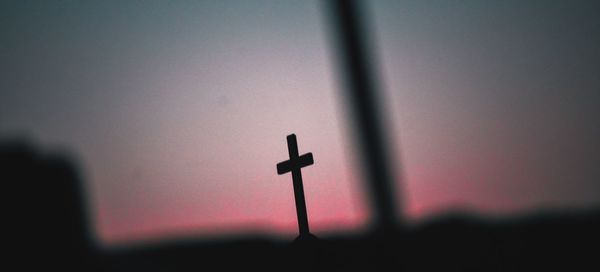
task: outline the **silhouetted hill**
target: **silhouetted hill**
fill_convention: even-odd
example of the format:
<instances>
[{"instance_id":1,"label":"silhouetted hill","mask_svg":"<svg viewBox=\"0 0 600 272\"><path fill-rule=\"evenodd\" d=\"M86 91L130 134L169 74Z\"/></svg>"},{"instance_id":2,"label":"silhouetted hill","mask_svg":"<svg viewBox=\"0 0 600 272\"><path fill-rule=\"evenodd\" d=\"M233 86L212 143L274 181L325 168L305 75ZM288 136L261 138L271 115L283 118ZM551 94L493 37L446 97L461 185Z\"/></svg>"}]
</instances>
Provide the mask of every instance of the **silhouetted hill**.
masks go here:
<instances>
[{"instance_id":1,"label":"silhouetted hill","mask_svg":"<svg viewBox=\"0 0 600 272\"><path fill-rule=\"evenodd\" d=\"M227 269L302 271L324 270L345 271L397 270L413 271L534 271L553 269L596 271L598 267L597 254L594 249L600 241L596 233L600 228L600 211L571 214L537 216L515 220L490 221L462 215L444 217L405 231L378 235L366 235L359 237L332 237L301 245L290 242L273 241L266 238L255 237L221 242L174 244L130 250L106 255L107 261L114 271L192 271L206 266Z\"/></svg>"}]
</instances>

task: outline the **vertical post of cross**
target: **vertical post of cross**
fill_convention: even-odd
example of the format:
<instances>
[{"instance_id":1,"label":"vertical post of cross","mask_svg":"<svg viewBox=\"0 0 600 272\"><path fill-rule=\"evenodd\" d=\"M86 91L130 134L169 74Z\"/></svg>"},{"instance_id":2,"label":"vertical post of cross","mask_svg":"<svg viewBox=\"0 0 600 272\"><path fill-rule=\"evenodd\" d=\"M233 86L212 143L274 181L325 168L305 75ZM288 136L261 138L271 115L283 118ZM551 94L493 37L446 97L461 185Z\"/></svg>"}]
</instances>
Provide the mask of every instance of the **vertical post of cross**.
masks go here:
<instances>
[{"instance_id":1,"label":"vertical post of cross","mask_svg":"<svg viewBox=\"0 0 600 272\"><path fill-rule=\"evenodd\" d=\"M292 173L293 184L296 208L300 237L310 236L308 219L301 172L301 168L314 164L312 153L308 153L301 156L299 154L296 136L295 133L287 136L288 151L290 159L277 164L277 173L280 175L290 172Z\"/></svg>"}]
</instances>

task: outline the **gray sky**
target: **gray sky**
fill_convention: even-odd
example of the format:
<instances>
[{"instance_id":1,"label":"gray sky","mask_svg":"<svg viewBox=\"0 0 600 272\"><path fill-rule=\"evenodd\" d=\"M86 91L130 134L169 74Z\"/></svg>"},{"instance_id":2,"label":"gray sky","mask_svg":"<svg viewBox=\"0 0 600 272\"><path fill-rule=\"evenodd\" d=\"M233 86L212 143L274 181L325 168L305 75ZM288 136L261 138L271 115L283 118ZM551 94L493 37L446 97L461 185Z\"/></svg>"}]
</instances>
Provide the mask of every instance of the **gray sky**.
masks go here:
<instances>
[{"instance_id":1,"label":"gray sky","mask_svg":"<svg viewBox=\"0 0 600 272\"><path fill-rule=\"evenodd\" d=\"M321 5L316 1L3 1L0 5L0 137L26 136L47 147L69 150L81 159L90 193L91 214L100 240L108 244L142 239L255 230L292 237L297 229L290 176L276 176L275 164L287 158L286 134L297 133L301 153L313 152L316 164L303 170L311 228L317 232L360 229L367 219L360 187L353 163L356 159L332 61ZM491 215L513 215L541 208L587 207L600 201L600 76L600 5L592 1L371 1L366 3L375 31L370 35L376 43L390 124L404 168L403 196L407 215L415 219L458 208Z\"/></svg>"}]
</instances>

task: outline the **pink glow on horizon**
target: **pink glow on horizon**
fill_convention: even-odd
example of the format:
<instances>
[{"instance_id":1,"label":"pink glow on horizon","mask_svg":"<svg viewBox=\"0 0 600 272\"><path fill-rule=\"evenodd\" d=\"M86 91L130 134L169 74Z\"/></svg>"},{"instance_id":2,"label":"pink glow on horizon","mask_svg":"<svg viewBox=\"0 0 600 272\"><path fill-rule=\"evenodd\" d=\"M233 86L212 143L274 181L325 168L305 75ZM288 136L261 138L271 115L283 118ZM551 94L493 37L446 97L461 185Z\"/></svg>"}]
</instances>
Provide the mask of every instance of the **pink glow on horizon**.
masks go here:
<instances>
[{"instance_id":1,"label":"pink glow on horizon","mask_svg":"<svg viewBox=\"0 0 600 272\"><path fill-rule=\"evenodd\" d=\"M198 212L198 207L193 205L186 208L179 207L166 213L162 212L147 211L134 217L125 218L103 229L100 238L107 245L168 239L180 237L196 237L200 239L210 239L210 237L224 237L228 235L249 234L265 234L291 238L297 235L297 225L292 187L291 176L284 175L273 181L286 183L285 195L278 197L284 201L268 201L268 213L259 214L247 211L254 209L265 211L264 199L254 199L242 206L234 201L229 204L221 203L218 209L210 211L212 215L206 216ZM304 175L306 196L311 232L318 234L343 231L354 231L362 229L366 223L366 212L362 206L354 207L353 211L349 210L348 206L356 206L360 201L356 198L349 203L346 197L326 192L319 192L318 183L323 180L314 179L314 175L307 175L308 171ZM102 219L109 211L100 209L99 217Z\"/></svg>"}]
</instances>

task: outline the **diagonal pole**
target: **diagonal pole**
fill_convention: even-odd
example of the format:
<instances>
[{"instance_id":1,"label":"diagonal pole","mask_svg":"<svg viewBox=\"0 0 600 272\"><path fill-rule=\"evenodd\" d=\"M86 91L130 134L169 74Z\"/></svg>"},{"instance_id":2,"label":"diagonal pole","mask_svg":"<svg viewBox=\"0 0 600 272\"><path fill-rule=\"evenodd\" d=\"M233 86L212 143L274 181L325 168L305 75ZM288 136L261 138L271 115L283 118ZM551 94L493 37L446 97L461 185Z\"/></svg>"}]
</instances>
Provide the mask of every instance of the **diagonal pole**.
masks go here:
<instances>
[{"instance_id":1,"label":"diagonal pole","mask_svg":"<svg viewBox=\"0 0 600 272\"><path fill-rule=\"evenodd\" d=\"M364 172L370 195L373 219L376 229L384 232L392 230L397 226L396 204L394 197L394 178L388 149L385 145L388 140L385 136L383 123L376 96L379 92L374 68L375 56L368 51L367 25L360 13L357 1L349 0L333 0L326 2L333 27L333 34L336 46L334 51L338 62L339 74L343 80L346 96L349 100L355 123L355 132L357 139L360 143L364 167Z\"/></svg>"}]
</instances>

